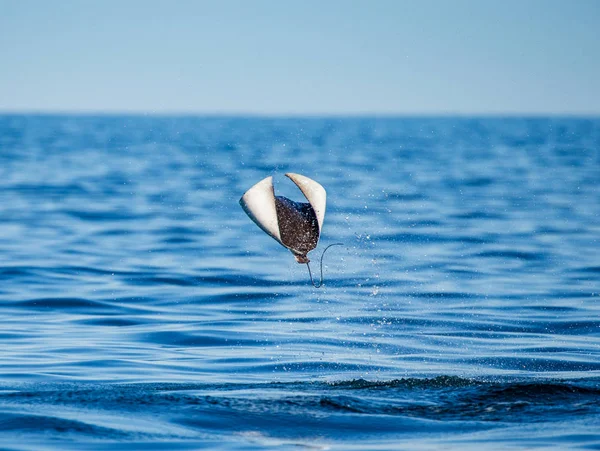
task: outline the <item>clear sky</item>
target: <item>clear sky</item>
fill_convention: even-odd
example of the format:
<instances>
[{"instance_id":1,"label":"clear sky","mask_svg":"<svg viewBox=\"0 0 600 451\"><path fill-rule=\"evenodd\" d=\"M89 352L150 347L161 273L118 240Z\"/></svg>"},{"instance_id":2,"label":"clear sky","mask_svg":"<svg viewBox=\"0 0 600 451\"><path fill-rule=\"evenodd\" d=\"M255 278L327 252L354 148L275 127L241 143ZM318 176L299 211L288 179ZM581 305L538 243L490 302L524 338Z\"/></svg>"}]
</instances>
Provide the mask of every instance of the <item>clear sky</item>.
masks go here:
<instances>
[{"instance_id":1,"label":"clear sky","mask_svg":"<svg viewBox=\"0 0 600 451\"><path fill-rule=\"evenodd\" d=\"M0 111L68 111L99 112L305 114L600 114L600 0L369 0L213 0L0 0Z\"/></svg>"}]
</instances>

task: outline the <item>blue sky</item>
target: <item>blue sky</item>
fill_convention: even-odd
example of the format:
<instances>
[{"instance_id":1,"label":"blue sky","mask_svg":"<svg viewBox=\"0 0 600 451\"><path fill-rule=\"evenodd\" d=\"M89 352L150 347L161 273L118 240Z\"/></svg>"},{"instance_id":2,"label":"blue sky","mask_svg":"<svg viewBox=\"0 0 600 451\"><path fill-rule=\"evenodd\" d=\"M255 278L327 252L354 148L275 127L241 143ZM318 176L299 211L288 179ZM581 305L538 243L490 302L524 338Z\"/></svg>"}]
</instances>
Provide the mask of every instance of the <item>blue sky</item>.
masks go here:
<instances>
[{"instance_id":1,"label":"blue sky","mask_svg":"<svg viewBox=\"0 0 600 451\"><path fill-rule=\"evenodd\" d=\"M0 111L36 111L261 114L600 114L600 0L523 0L519 1L453 0L398 1L280 0L231 1L139 0L0 0Z\"/></svg>"}]
</instances>

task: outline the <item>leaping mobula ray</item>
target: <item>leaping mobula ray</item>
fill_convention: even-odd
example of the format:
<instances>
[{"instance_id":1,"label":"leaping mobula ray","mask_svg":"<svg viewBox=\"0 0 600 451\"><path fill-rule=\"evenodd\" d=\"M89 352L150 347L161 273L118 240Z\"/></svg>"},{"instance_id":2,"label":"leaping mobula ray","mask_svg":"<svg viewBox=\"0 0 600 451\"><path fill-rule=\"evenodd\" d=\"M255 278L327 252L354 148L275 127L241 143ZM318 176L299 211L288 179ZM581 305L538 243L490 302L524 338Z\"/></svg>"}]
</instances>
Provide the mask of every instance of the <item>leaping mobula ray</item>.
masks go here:
<instances>
[{"instance_id":1,"label":"leaping mobula ray","mask_svg":"<svg viewBox=\"0 0 600 451\"><path fill-rule=\"evenodd\" d=\"M240 204L249 217L265 232L286 248L291 251L298 263L307 265L313 285L318 288L323 284L321 259L321 281L318 285L313 282L309 264L310 260L307 255L311 251L317 246L322 228L326 209L326 191L319 183L303 175L292 173L285 173L287 177L293 181L307 199L308 203L296 202L282 196L276 196L273 187L272 176L267 177L250 188L240 199ZM323 253L331 246L342 244L337 243L327 247Z\"/></svg>"}]
</instances>

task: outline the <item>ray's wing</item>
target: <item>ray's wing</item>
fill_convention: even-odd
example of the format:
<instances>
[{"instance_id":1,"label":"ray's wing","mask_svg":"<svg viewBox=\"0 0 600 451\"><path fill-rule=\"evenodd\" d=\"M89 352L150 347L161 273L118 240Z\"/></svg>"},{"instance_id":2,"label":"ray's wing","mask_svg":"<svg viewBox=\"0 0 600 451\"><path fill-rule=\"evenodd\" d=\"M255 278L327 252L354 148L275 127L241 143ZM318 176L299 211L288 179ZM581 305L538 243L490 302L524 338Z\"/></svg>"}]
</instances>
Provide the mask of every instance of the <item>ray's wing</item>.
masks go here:
<instances>
[{"instance_id":1,"label":"ray's wing","mask_svg":"<svg viewBox=\"0 0 600 451\"><path fill-rule=\"evenodd\" d=\"M265 232L281 244L285 246L282 241L280 233L275 202L274 190L271 175L256 184L247 191L240 200L240 204L249 217Z\"/></svg>"},{"instance_id":2,"label":"ray's wing","mask_svg":"<svg viewBox=\"0 0 600 451\"><path fill-rule=\"evenodd\" d=\"M285 175L295 183L309 202L316 215L319 227L319 235L322 231L326 207L326 191L319 183L305 176L293 173L286 173Z\"/></svg>"}]
</instances>

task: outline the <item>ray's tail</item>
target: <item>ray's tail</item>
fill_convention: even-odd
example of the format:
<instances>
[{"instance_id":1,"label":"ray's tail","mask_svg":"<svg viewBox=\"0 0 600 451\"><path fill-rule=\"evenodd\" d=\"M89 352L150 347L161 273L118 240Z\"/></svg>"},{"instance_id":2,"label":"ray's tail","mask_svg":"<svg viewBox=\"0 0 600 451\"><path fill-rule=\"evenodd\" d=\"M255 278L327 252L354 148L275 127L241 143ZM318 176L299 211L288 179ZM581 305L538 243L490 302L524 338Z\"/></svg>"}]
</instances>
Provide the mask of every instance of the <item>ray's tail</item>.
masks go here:
<instances>
[{"instance_id":1,"label":"ray's tail","mask_svg":"<svg viewBox=\"0 0 600 451\"><path fill-rule=\"evenodd\" d=\"M333 243L335 244L331 244L325 248L321 256L320 263L320 280L318 284L314 282L311 270L309 263L306 263L308 269L310 280L312 284L315 288L321 288L323 285L323 262L324 256L326 252L330 247L343 245L343 243Z\"/></svg>"}]
</instances>

